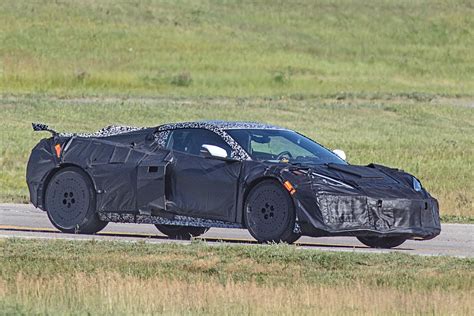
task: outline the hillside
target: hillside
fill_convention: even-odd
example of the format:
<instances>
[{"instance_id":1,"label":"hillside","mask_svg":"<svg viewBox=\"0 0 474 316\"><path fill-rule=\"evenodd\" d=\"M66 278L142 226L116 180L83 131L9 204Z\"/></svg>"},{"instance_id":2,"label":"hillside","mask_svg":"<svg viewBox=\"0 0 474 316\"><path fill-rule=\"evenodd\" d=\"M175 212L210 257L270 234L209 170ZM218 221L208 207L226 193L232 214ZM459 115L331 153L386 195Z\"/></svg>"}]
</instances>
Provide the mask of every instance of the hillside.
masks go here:
<instances>
[{"instance_id":1,"label":"hillside","mask_svg":"<svg viewBox=\"0 0 474 316\"><path fill-rule=\"evenodd\" d=\"M471 1L317 1L306 0L294 1L111 1L23 1L5 0L0 2L0 68L0 93L41 93L66 95L99 94L154 94L181 96L207 96L332 95L344 92L360 95L387 94L472 95L474 90L474 8Z\"/></svg>"}]
</instances>

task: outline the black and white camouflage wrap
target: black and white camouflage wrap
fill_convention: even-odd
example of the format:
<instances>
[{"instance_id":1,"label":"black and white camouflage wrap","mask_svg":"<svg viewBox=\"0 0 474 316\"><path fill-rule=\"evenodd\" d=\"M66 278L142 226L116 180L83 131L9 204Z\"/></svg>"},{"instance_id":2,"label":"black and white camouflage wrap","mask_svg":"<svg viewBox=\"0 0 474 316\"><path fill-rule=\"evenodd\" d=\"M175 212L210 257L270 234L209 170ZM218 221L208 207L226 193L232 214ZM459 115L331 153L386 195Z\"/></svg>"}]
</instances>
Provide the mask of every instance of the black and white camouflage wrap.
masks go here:
<instances>
[{"instance_id":1,"label":"black and white camouflage wrap","mask_svg":"<svg viewBox=\"0 0 474 316\"><path fill-rule=\"evenodd\" d=\"M242 228L241 224L217 220L206 219L179 215L175 215L172 219L157 216L133 214L110 212L100 212L98 213L100 220L109 222L126 223L156 224L167 225L174 225L198 227L238 228Z\"/></svg>"},{"instance_id":2,"label":"black and white camouflage wrap","mask_svg":"<svg viewBox=\"0 0 474 316\"><path fill-rule=\"evenodd\" d=\"M117 135L126 133L145 129L145 127L122 126L116 125L110 125L103 128L93 133L59 133L51 128L47 125L42 123L32 123L33 131L48 131L55 135L62 137L81 137L85 138L98 137L105 137Z\"/></svg>"},{"instance_id":3,"label":"black and white camouflage wrap","mask_svg":"<svg viewBox=\"0 0 474 316\"><path fill-rule=\"evenodd\" d=\"M141 130L146 128L142 127L124 126L111 125L106 127L105 127L93 133L59 133L59 136L64 137L74 137L72 136L88 138L93 137L105 137L117 135L126 133Z\"/></svg>"},{"instance_id":4,"label":"black and white camouflage wrap","mask_svg":"<svg viewBox=\"0 0 474 316\"><path fill-rule=\"evenodd\" d=\"M155 140L159 148L165 148L166 146L167 140L170 133L170 130L166 130L164 131L160 131L156 133L155 134Z\"/></svg>"},{"instance_id":5,"label":"black and white camouflage wrap","mask_svg":"<svg viewBox=\"0 0 474 316\"><path fill-rule=\"evenodd\" d=\"M244 228L241 224L237 223L193 217L178 215L176 215L171 219L158 216L146 215L132 214L112 212L100 212L98 213L100 220L109 222L124 223L153 224L186 226L199 227L205 227L209 228L213 227L220 228ZM294 233L301 233L301 229L298 223L295 223L295 226L293 230Z\"/></svg>"}]
</instances>

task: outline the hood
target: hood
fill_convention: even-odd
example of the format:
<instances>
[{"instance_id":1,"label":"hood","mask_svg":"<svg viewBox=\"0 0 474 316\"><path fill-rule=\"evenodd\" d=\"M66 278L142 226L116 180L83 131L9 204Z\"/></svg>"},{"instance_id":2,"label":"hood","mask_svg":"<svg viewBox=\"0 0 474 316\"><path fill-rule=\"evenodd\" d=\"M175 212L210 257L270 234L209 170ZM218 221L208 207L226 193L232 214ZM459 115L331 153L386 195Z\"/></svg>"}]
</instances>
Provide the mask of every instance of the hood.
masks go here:
<instances>
[{"instance_id":1,"label":"hood","mask_svg":"<svg viewBox=\"0 0 474 316\"><path fill-rule=\"evenodd\" d=\"M353 194L361 194L372 197L381 198L426 198L425 190L417 191L413 188L413 176L401 170L391 168L374 164L370 164L365 166L337 164L331 163L323 165L315 165L301 168L307 170L309 176L314 190L329 192L337 191L338 193Z\"/></svg>"}]
</instances>

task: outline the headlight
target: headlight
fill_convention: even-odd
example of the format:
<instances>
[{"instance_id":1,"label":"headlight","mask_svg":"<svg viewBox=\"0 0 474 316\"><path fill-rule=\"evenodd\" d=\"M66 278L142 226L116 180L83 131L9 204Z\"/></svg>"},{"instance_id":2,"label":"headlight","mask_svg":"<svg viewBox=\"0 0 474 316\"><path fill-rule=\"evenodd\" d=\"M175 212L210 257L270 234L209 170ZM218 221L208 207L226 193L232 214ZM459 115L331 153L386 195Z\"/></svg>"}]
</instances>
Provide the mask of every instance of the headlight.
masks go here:
<instances>
[{"instance_id":1,"label":"headlight","mask_svg":"<svg viewBox=\"0 0 474 316\"><path fill-rule=\"evenodd\" d=\"M419 181L415 178L413 176L413 189L418 192L422 190L422 187L420 181Z\"/></svg>"}]
</instances>

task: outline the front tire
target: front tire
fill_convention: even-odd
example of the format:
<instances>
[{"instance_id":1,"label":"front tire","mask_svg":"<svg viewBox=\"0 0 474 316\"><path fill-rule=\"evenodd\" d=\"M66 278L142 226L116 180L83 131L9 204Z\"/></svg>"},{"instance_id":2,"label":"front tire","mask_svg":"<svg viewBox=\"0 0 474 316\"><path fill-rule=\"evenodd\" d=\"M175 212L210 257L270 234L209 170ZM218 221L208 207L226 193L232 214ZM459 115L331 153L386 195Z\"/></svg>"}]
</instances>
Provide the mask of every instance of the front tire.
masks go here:
<instances>
[{"instance_id":1,"label":"front tire","mask_svg":"<svg viewBox=\"0 0 474 316\"><path fill-rule=\"evenodd\" d=\"M256 185L250 192L246 200L244 209L245 223L247 228L252 236L260 243L279 242L285 242L290 244L296 241L301 236L293 232L295 225L296 218L294 205L288 192L284 190L281 184L274 180L264 180Z\"/></svg>"},{"instance_id":2,"label":"front tire","mask_svg":"<svg viewBox=\"0 0 474 316\"><path fill-rule=\"evenodd\" d=\"M372 248L383 248L388 249L400 246L402 244L406 241L406 239L401 237L357 237L358 240L365 245Z\"/></svg>"},{"instance_id":3,"label":"front tire","mask_svg":"<svg viewBox=\"0 0 474 316\"><path fill-rule=\"evenodd\" d=\"M93 234L103 229L109 223L100 221L96 212L96 198L92 183L88 175L78 167L67 167L58 171L49 181L46 189L45 198L45 208L51 222L56 228L65 233L72 233Z\"/></svg>"},{"instance_id":4,"label":"front tire","mask_svg":"<svg viewBox=\"0 0 474 316\"><path fill-rule=\"evenodd\" d=\"M171 225L155 224L156 228L162 233L166 235L172 239L185 240L189 240L193 237L199 236L207 232L210 228L202 227L183 226L179 225Z\"/></svg>"}]
</instances>

